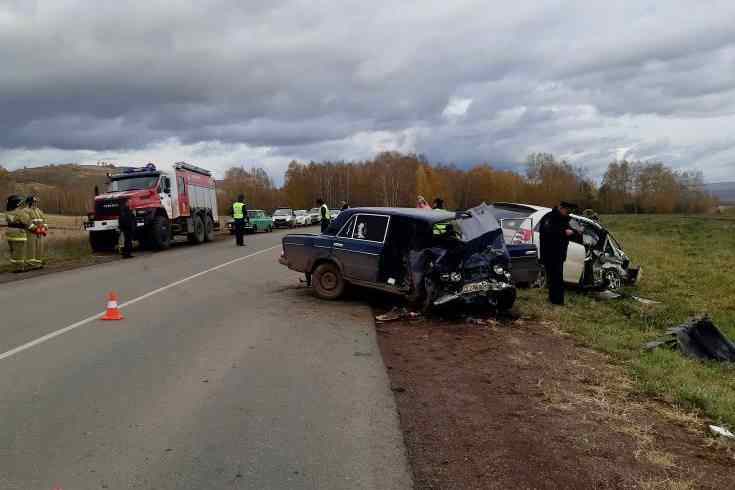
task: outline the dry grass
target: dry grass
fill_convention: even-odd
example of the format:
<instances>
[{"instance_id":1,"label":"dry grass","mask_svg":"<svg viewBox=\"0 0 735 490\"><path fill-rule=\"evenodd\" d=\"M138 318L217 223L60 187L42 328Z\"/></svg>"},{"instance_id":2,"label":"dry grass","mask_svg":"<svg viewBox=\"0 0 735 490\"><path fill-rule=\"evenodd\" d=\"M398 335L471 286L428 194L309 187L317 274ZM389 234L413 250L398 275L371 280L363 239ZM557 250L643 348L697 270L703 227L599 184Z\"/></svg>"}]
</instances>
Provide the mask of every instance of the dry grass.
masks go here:
<instances>
[{"instance_id":1,"label":"dry grass","mask_svg":"<svg viewBox=\"0 0 735 490\"><path fill-rule=\"evenodd\" d=\"M664 479L666 480L649 480L641 481L638 483L640 490L692 490L696 488L694 482L687 480Z\"/></svg>"}]
</instances>

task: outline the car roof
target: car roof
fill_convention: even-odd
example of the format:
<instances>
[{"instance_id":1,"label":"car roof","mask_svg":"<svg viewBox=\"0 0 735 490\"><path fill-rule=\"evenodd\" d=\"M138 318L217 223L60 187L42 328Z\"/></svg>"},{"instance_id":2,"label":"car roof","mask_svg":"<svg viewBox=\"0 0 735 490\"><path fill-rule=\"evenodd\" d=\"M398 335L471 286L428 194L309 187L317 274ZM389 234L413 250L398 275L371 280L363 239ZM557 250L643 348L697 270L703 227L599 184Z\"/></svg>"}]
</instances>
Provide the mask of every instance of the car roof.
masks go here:
<instances>
[{"instance_id":1,"label":"car roof","mask_svg":"<svg viewBox=\"0 0 735 490\"><path fill-rule=\"evenodd\" d=\"M455 213L449 211L432 209L430 210L414 208L388 207L363 207L359 208L350 208L341 213L349 215L360 213L380 214L399 217L405 217L433 224L455 218Z\"/></svg>"}]
</instances>

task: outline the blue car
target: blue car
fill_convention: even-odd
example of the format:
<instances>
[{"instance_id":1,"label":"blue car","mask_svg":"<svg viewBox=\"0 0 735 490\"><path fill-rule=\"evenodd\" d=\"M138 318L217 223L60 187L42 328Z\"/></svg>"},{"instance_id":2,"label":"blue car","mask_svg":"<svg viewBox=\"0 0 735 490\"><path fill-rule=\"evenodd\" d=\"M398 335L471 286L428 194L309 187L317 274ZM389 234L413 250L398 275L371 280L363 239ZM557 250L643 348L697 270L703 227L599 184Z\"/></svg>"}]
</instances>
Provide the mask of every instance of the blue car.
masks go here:
<instances>
[{"instance_id":1,"label":"blue car","mask_svg":"<svg viewBox=\"0 0 735 490\"><path fill-rule=\"evenodd\" d=\"M317 295L324 299L338 299L348 283L400 295L421 306L424 311L447 305L474 303L492 306L502 311L513 307L516 293L511 267L511 256L504 242L502 229L488 206L484 204L463 212L406 208L352 208L342 212L323 234L288 234L283 239L283 250L280 263L305 275ZM515 255L532 264L537 262L536 247L523 245L523 250L515 250Z\"/></svg>"}]
</instances>

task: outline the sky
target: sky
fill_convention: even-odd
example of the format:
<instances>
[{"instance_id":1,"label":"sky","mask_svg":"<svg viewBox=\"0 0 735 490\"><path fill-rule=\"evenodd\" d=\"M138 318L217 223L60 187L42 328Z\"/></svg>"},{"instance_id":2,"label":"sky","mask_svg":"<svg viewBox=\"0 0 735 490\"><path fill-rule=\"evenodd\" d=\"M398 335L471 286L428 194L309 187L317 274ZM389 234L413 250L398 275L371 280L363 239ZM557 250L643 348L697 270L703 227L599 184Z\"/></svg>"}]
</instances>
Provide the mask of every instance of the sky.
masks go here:
<instances>
[{"instance_id":1,"label":"sky","mask_svg":"<svg viewBox=\"0 0 735 490\"><path fill-rule=\"evenodd\" d=\"M264 167L279 183L290 160L366 160L383 150L423 153L430 161L468 165L484 162L522 171L529 152L547 152L586 168L589 176L598 180L612 159L657 159L678 169L703 170L707 182L735 180L735 1L603 1L375 0L222 0L101 2L65 0L0 0L0 164L8 168L54 163L111 161L115 163L191 161L221 174L229 166Z\"/></svg>"}]
</instances>

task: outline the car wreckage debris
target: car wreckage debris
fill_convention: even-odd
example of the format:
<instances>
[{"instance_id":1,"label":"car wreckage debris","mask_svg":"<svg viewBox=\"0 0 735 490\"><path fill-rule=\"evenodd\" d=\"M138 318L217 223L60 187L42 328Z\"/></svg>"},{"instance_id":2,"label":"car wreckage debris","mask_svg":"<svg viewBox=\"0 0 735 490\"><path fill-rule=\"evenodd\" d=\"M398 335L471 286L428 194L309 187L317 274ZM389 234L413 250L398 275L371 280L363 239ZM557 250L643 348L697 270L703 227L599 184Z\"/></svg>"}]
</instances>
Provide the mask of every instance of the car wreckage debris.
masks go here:
<instances>
[{"instance_id":1,"label":"car wreckage debris","mask_svg":"<svg viewBox=\"0 0 735 490\"><path fill-rule=\"evenodd\" d=\"M421 314L416 312L410 311L404 307L398 307L396 306L389 311L383 314L379 315L375 317L376 322L382 323L400 320L404 319L415 320L421 318Z\"/></svg>"},{"instance_id":2,"label":"car wreckage debris","mask_svg":"<svg viewBox=\"0 0 735 490\"><path fill-rule=\"evenodd\" d=\"M714 324L708 316L696 318L684 324L667 329L665 338L645 344L644 349L651 350L663 346L680 350L685 356L702 360L712 360L724 362L735 362L735 346Z\"/></svg>"},{"instance_id":3,"label":"car wreckage debris","mask_svg":"<svg viewBox=\"0 0 735 490\"><path fill-rule=\"evenodd\" d=\"M649 305L654 305L661 304L661 302L655 300L644 298L637 296L633 295L629 295L619 291L617 292L609 290L604 290L602 291L598 291L593 294L594 298L601 300L624 299L631 299L636 301L642 304Z\"/></svg>"},{"instance_id":4,"label":"car wreckage debris","mask_svg":"<svg viewBox=\"0 0 735 490\"><path fill-rule=\"evenodd\" d=\"M719 426L709 425L709 430L713 435L722 437L730 439L735 439L735 435L731 431L726 428Z\"/></svg>"}]
</instances>

